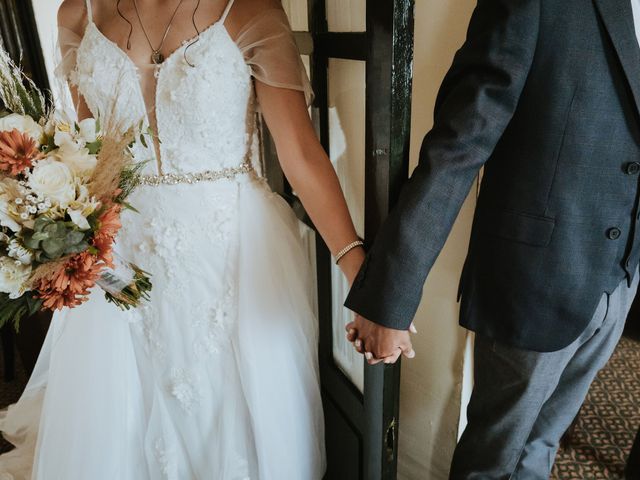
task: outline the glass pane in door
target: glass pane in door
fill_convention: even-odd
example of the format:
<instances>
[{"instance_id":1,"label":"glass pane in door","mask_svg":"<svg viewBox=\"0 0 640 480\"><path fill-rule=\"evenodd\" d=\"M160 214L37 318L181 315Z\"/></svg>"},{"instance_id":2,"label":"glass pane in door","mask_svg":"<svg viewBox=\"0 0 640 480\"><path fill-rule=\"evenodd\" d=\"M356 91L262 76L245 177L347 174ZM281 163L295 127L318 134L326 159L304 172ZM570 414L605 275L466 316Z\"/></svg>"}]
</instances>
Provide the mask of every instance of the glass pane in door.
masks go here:
<instances>
[{"instance_id":1,"label":"glass pane in door","mask_svg":"<svg viewBox=\"0 0 640 480\"><path fill-rule=\"evenodd\" d=\"M365 84L366 66L365 62L349 60L330 59L328 85L330 156L337 173L359 236L364 236L365 142ZM343 306L349 287L340 270L336 265L332 265L332 291L333 345L334 359L339 367L362 392L364 383L364 358L356 352L345 337L345 325L352 320L353 314Z\"/></svg>"},{"instance_id":2,"label":"glass pane in door","mask_svg":"<svg viewBox=\"0 0 640 480\"><path fill-rule=\"evenodd\" d=\"M334 32L362 32L366 31L366 4L365 0L326 0L327 18L329 31Z\"/></svg>"}]
</instances>

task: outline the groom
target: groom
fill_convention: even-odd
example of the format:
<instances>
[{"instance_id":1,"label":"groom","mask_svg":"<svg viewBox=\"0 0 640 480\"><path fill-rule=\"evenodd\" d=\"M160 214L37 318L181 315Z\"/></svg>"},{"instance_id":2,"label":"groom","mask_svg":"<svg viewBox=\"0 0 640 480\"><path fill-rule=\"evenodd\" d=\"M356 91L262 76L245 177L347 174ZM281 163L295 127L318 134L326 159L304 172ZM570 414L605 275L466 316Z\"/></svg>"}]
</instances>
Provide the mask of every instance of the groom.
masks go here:
<instances>
[{"instance_id":1,"label":"groom","mask_svg":"<svg viewBox=\"0 0 640 480\"><path fill-rule=\"evenodd\" d=\"M548 479L560 438L576 414L597 371L607 362L619 338L637 287L640 246L638 187L640 168L640 0L479 0L469 27L467 40L455 57L437 98L434 126L424 140L417 167L371 249L345 305L359 314L349 327L349 337L371 362L396 360L400 353L412 352L408 330L419 303L424 282L481 167L485 168L468 254L461 281L461 325L476 332L475 357L475 386L468 412L469 423L456 450L451 471L451 479Z\"/></svg>"}]
</instances>

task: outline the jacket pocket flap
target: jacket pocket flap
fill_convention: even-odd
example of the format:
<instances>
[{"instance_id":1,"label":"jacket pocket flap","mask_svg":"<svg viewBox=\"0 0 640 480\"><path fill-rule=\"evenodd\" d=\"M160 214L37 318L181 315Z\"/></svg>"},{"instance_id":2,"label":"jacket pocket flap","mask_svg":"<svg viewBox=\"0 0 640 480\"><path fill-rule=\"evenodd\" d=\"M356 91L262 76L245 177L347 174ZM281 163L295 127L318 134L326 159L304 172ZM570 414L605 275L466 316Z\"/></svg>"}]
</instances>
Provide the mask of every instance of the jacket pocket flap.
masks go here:
<instances>
[{"instance_id":1,"label":"jacket pocket flap","mask_svg":"<svg viewBox=\"0 0 640 480\"><path fill-rule=\"evenodd\" d=\"M508 211L504 211L493 214L487 215L483 230L487 234L497 236L504 239L522 243L533 246L547 247L551 241L555 225L555 220L551 218L531 215L527 214Z\"/></svg>"}]
</instances>

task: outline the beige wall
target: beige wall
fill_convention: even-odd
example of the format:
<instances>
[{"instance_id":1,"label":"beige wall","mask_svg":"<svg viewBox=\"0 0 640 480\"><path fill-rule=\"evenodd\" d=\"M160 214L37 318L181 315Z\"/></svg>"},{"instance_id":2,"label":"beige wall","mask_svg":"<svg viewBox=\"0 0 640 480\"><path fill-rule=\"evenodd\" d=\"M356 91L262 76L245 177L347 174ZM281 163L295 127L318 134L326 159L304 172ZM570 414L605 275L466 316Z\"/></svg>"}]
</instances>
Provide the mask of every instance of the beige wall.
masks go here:
<instances>
[{"instance_id":1,"label":"beige wall","mask_svg":"<svg viewBox=\"0 0 640 480\"><path fill-rule=\"evenodd\" d=\"M466 203L449 239L426 284L424 298L415 322L420 333L413 339L417 355L414 361L403 361L401 393L399 479L404 480L430 479L429 480L447 479L450 461L456 442L460 418L465 354L466 332L457 325L458 305L455 298L460 274L468 243L475 197L472 193ZM416 164L422 138L432 125L433 108L437 91L456 51L463 42L470 15L476 0L416 0L416 9L414 84L412 112L412 166Z\"/></svg>"}]
</instances>

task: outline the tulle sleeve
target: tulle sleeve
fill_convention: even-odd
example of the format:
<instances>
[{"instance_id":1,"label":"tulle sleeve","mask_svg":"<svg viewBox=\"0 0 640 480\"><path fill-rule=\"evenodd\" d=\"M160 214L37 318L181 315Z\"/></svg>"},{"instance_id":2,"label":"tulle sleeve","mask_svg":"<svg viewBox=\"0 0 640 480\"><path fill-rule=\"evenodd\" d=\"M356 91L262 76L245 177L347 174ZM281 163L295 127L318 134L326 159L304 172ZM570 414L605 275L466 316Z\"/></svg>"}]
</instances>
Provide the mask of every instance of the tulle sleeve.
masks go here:
<instances>
[{"instance_id":1,"label":"tulle sleeve","mask_svg":"<svg viewBox=\"0 0 640 480\"><path fill-rule=\"evenodd\" d=\"M280 9L268 9L258 14L241 29L236 39L236 43L245 57L245 61L250 67L254 78L268 85L281 88L286 88L300 91L304 93L308 106L313 101L313 92L287 17L284 11Z\"/></svg>"},{"instance_id":2,"label":"tulle sleeve","mask_svg":"<svg viewBox=\"0 0 640 480\"><path fill-rule=\"evenodd\" d=\"M58 43L61 56L57 65L55 73L58 78L70 79L69 78L76 65L77 51L81 41L81 37L73 31L64 27L60 27L59 30Z\"/></svg>"}]
</instances>

